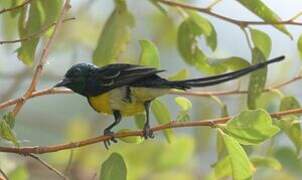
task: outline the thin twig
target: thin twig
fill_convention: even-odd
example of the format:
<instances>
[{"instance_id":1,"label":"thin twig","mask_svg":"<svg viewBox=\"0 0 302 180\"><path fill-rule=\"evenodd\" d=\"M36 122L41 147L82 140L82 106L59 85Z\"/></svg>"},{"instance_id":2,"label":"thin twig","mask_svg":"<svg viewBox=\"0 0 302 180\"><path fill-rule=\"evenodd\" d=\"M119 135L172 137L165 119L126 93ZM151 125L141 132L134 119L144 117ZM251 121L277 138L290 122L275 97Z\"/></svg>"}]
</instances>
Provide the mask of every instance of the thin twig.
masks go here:
<instances>
[{"instance_id":1,"label":"thin twig","mask_svg":"<svg viewBox=\"0 0 302 180\"><path fill-rule=\"evenodd\" d=\"M31 95L35 90L38 82L40 80L43 68L47 60L48 55L51 47L58 32L63 22L64 17L66 12L67 12L70 7L70 0L66 0L64 4L59 17L54 28L54 30L52 34L46 43L44 48L43 49L40 59L38 61L38 65L36 66L34 74L31 82L30 85L25 93L22 97L22 100L17 103L12 113L13 113L14 116L16 116L26 101Z\"/></svg>"},{"instance_id":2,"label":"thin twig","mask_svg":"<svg viewBox=\"0 0 302 180\"><path fill-rule=\"evenodd\" d=\"M49 29L57 24L56 22L53 23L41 29L40 31L30 34L27 36L23 38L14 40L8 40L0 41L0 45L4 44L8 44L13 43L21 42L33 39L34 38L36 38L40 36ZM75 20L75 18L73 17L69 18L67 18L62 21L65 22L72 20Z\"/></svg>"},{"instance_id":3,"label":"thin twig","mask_svg":"<svg viewBox=\"0 0 302 180\"><path fill-rule=\"evenodd\" d=\"M96 137L80 141L63 144L52 145L48 146L21 147L0 147L0 152L15 153L27 155L28 154L43 154L47 153L56 152L69 149L73 149L94 144L108 140L112 138L112 136L101 135ZM150 129L154 132L162 131L162 130L174 128L195 127L200 127L204 126L209 127L214 127L219 124L223 124L230 120L230 119L234 117L229 116L227 117L217 118L213 119L193 121L187 121L183 122L179 121L172 121L169 123L157 126ZM283 116L294 114L302 114L302 108L297 108L299 109L294 109L272 113L270 115L274 118L279 118ZM121 132L113 134L113 137L118 138L133 136L143 136L143 131L131 131L127 132Z\"/></svg>"},{"instance_id":4,"label":"thin twig","mask_svg":"<svg viewBox=\"0 0 302 180\"><path fill-rule=\"evenodd\" d=\"M248 46L251 51L253 50L253 44L250 39L248 32L246 29L246 28L243 27L241 28L244 33Z\"/></svg>"},{"instance_id":5,"label":"thin twig","mask_svg":"<svg viewBox=\"0 0 302 180\"><path fill-rule=\"evenodd\" d=\"M64 172L64 174L67 174L65 175L69 174L69 173L72 163L74 155L74 150L72 149L71 148L70 153L67 165L66 166Z\"/></svg>"},{"instance_id":6,"label":"thin twig","mask_svg":"<svg viewBox=\"0 0 302 180\"><path fill-rule=\"evenodd\" d=\"M160 2L167 5L184 8L201 12L220 19L226 21L230 23L235 24L241 27L245 27L249 25L274 25L279 24L298 25L302 25L302 22L296 22L291 19L283 21L274 22L256 21L246 21L230 18L216 13L207 8L197 7L189 4L178 2L177 2L170 0L159 0L159 2Z\"/></svg>"},{"instance_id":7,"label":"thin twig","mask_svg":"<svg viewBox=\"0 0 302 180\"><path fill-rule=\"evenodd\" d=\"M4 171L0 168L0 174L3 176L4 180L9 180L9 178ZM1 176L0 178L1 180Z\"/></svg>"},{"instance_id":8,"label":"thin twig","mask_svg":"<svg viewBox=\"0 0 302 180\"><path fill-rule=\"evenodd\" d=\"M9 8L5 8L0 11L0 14L7 12L16 10L20 8L22 8L31 2L33 0L28 0L19 5L14 7Z\"/></svg>"},{"instance_id":9,"label":"thin twig","mask_svg":"<svg viewBox=\"0 0 302 180\"><path fill-rule=\"evenodd\" d=\"M53 172L59 176L63 179L66 180L68 179L65 175L55 168L50 165L45 161L41 159L41 158L36 155L32 154L29 154L27 155L35 159L44 166L48 169Z\"/></svg>"},{"instance_id":10,"label":"thin twig","mask_svg":"<svg viewBox=\"0 0 302 180\"><path fill-rule=\"evenodd\" d=\"M210 10L211 9L220 2L223 0L215 0L207 6L207 7L205 8Z\"/></svg>"}]
</instances>

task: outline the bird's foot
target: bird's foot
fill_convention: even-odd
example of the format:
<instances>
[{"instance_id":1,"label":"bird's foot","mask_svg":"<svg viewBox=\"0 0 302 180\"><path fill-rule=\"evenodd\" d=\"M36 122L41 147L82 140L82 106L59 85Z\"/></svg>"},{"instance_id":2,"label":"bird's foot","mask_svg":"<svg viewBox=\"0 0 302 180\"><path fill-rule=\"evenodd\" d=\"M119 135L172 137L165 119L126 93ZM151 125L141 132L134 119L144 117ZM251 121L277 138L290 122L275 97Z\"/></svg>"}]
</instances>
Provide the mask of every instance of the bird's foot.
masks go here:
<instances>
[{"instance_id":1,"label":"bird's foot","mask_svg":"<svg viewBox=\"0 0 302 180\"><path fill-rule=\"evenodd\" d=\"M104 131L104 135L106 136L110 136L110 139L104 141L104 145L106 149L109 149L110 144L111 146L111 140L113 143L117 143L117 141L115 137L113 136L114 134L115 133L110 130L106 129Z\"/></svg>"},{"instance_id":2,"label":"bird's foot","mask_svg":"<svg viewBox=\"0 0 302 180\"><path fill-rule=\"evenodd\" d=\"M149 125L146 124L143 129L143 135L145 139L151 138L152 140L154 138L154 134L152 130L151 130Z\"/></svg>"}]
</instances>

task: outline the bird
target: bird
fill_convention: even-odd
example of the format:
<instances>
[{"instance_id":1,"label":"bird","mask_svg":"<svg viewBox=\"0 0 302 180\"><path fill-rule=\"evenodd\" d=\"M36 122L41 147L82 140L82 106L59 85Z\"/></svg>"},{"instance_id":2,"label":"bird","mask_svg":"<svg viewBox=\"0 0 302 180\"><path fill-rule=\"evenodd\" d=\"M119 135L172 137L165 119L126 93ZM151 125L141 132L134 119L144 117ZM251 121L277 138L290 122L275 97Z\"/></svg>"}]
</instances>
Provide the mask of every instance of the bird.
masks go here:
<instances>
[{"instance_id":1,"label":"bird","mask_svg":"<svg viewBox=\"0 0 302 180\"><path fill-rule=\"evenodd\" d=\"M211 86L215 85L235 79L267 66L272 63L278 62L283 60L286 56L281 56L256 64L255 64L239 70L222 74L206 77L181 80L169 80L158 75L166 70L140 65L122 63L118 64L111 64L99 67L89 63L79 63L72 66L66 73L63 79L56 84L53 88L63 87L68 88L74 92L87 98L88 102L93 109L98 112L101 113L113 115L114 119L114 122L104 129L103 134L111 138L103 142L107 150L112 142L116 143L117 141L114 137L114 133L111 129L119 124L124 116L133 116L139 113L145 112L145 120L143 130L143 135L145 139L152 138L154 137L153 133L150 127L150 121L149 114L151 101L156 98L170 93L172 90L176 89L185 91L191 88Z\"/></svg>"}]
</instances>

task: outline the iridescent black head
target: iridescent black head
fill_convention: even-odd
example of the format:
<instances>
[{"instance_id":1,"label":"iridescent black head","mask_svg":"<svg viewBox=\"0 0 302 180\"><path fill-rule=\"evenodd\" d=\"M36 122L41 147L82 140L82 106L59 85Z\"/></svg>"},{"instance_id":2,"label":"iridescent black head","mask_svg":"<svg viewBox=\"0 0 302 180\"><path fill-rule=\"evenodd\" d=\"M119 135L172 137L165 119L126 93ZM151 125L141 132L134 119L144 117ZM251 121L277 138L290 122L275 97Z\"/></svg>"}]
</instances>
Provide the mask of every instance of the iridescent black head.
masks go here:
<instances>
[{"instance_id":1,"label":"iridescent black head","mask_svg":"<svg viewBox=\"0 0 302 180\"><path fill-rule=\"evenodd\" d=\"M87 82L88 79L91 74L95 71L97 67L94 65L87 63L81 63L73 65L70 69L69 69L65 75L63 80L62 80L53 87L64 87L68 88L77 93L82 95L86 96L85 90Z\"/></svg>"}]
</instances>

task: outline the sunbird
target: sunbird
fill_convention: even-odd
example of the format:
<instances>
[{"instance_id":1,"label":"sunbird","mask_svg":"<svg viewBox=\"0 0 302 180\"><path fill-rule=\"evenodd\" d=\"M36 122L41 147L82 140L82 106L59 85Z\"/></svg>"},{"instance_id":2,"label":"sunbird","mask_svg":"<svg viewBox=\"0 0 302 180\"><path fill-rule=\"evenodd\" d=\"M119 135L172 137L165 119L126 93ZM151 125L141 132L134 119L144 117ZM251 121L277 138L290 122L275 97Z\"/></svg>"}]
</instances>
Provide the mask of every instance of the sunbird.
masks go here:
<instances>
[{"instance_id":1,"label":"sunbird","mask_svg":"<svg viewBox=\"0 0 302 180\"><path fill-rule=\"evenodd\" d=\"M96 111L100 113L110 114L114 116L114 122L104 129L104 135L112 137L108 140L103 142L107 150L111 141L115 143L118 141L113 137L114 133L112 128L119 124L123 116L133 116L139 113L145 112L146 119L144 124L143 135L145 139L152 138L154 137L152 130L150 128L150 121L149 117L150 103L156 98L163 95L169 94L173 89L184 90L184 91L194 87L202 87L211 86L232 80L240 77L264 67L272 63L278 62L284 59L284 56L280 56L270 60L247 67L236 71L208 77L174 81L168 80L158 75L158 74L166 70L160 70L155 68L131 64L110 64L102 67L98 67L92 64L86 63L79 63L72 66L66 73L61 81L53 87L65 87L70 89L74 92L83 96L86 97L91 107Z\"/></svg>"}]
</instances>

